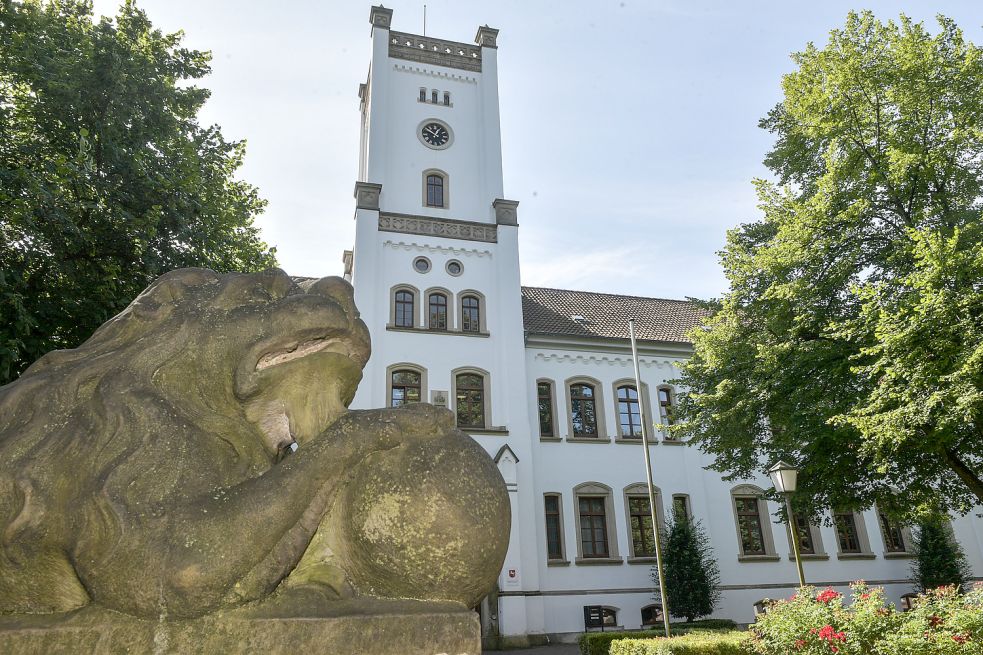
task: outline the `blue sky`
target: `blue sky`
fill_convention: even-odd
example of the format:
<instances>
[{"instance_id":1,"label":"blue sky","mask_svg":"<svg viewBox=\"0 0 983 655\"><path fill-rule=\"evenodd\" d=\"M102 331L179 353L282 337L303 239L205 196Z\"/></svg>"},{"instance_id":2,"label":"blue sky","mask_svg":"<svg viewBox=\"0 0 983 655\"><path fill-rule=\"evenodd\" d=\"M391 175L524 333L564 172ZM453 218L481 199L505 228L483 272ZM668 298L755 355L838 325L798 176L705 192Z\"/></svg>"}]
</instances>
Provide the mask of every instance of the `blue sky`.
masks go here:
<instances>
[{"instance_id":1,"label":"blue sky","mask_svg":"<svg viewBox=\"0 0 983 655\"><path fill-rule=\"evenodd\" d=\"M716 296L727 289L717 258L728 228L758 217L751 179L768 175L761 163L773 140L756 123L780 99L780 76L792 69L789 54L810 42L825 43L829 29L843 25L848 10L869 8L884 20L903 12L933 26L936 12L953 17L973 42L982 43L980 1L872 2L761 0L701 2L677 0L520 1L427 0L427 35L470 43L481 23L499 28L499 75L506 197L519 201L521 263L523 284L675 298ZM201 120L221 125L227 138L248 140L247 159L240 176L258 186L270 205L259 223L266 241L277 246L281 267L294 276L341 274L341 252L354 244L352 189L357 171L358 85L366 77L370 47L369 2L330 0L138 0L155 24L167 31L185 30L186 46L213 51L213 73L201 83L213 92ZM386 1L394 9L393 30L421 33L424 2ZM96 13L113 14L119 0L94 0Z\"/></svg>"}]
</instances>

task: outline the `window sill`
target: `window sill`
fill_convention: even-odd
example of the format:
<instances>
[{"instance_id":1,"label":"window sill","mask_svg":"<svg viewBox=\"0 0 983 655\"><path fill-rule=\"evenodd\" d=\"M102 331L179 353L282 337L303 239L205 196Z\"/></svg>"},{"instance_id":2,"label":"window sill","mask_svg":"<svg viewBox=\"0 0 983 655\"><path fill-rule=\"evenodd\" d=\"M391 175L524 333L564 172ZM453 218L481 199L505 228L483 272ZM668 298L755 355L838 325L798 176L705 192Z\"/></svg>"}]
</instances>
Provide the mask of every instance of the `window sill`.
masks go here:
<instances>
[{"instance_id":1,"label":"window sill","mask_svg":"<svg viewBox=\"0 0 983 655\"><path fill-rule=\"evenodd\" d=\"M872 553L840 553L837 555L837 559L844 560L869 560L876 559L876 555Z\"/></svg>"},{"instance_id":2,"label":"window sill","mask_svg":"<svg viewBox=\"0 0 983 655\"><path fill-rule=\"evenodd\" d=\"M611 439L608 437L566 437L565 441L573 443L611 443Z\"/></svg>"},{"instance_id":3,"label":"window sill","mask_svg":"<svg viewBox=\"0 0 983 655\"><path fill-rule=\"evenodd\" d=\"M615 443L636 445L637 446L642 444L642 437L618 437L614 439ZM649 446L653 446L659 443L655 440L649 438Z\"/></svg>"},{"instance_id":4,"label":"window sill","mask_svg":"<svg viewBox=\"0 0 983 655\"><path fill-rule=\"evenodd\" d=\"M766 554L762 555L738 555L738 562L776 562L781 560L781 556L774 554Z\"/></svg>"},{"instance_id":5,"label":"window sill","mask_svg":"<svg viewBox=\"0 0 983 655\"><path fill-rule=\"evenodd\" d=\"M491 435L498 435L505 436L509 435L508 429L504 427L497 427L495 426L487 428L474 428L458 426L458 429L468 434Z\"/></svg>"},{"instance_id":6,"label":"window sill","mask_svg":"<svg viewBox=\"0 0 983 655\"><path fill-rule=\"evenodd\" d=\"M829 555L825 553L814 553L810 554L800 554L800 559L803 561L818 561L829 560ZM789 561L795 561L794 553L790 553L788 557Z\"/></svg>"},{"instance_id":7,"label":"window sill","mask_svg":"<svg viewBox=\"0 0 983 655\"><path fill-rule=\"evenodd\" d=\"M619 557L608 557L604 558L600 557L594 558L577 557L574 562L578 565L618 565L623 564L623 558Z\"/></svg>"},{"instance_id":8,"label":"window sill","mask_svg":"<svg viewBox=\"0 0 983 655\"><path fill-rule=\"evenodd\" d=\"M563 439L559 437L555 437L541 436L539 440L542 442L551 442L558 443L563 441Z\"/></svg>"},{"instance_id":9,"label":"window sill","mask_svg":"<svg viewBox=\"0 0 983 655\"><path fill-rule=\"evenodd\" d=\"M909 552L895 552L884 552L882 556L886 559L910 559L914 558L914 554Z\"/></svg>"},{"instance_id":10,"label":"window sill","mask_svg":"<svg viewBox=\"0 0 983 655\"><path fill-rule=\"evenodd\" d=\"M627 564L657 564L657 558L653 556L645 556L643 557L627 557Z\"/></svg>"},{"instance_id":11,"label":"window sill","mask_svg":"<svg viewBox=\"0 0 983 655\"><path fill-rule=\"evenodd\" d=\"M689 442L678 439L670 439L664 438L661 442L662 445L675 446L685 446Z\"/></svg>"},{"instance_id":12,"label":"window sill","mask_svg":"<svg viewBox=\"0 0 983 655\"><path fill-rule=\"evenodd\" d=\"M552 559L547 561L547 566L552 567L564 567L570 565L570 560L560 560Z\"/></svg>"},{"instance_id":13,"label":"window sill","mask_svg":"<svg viewBox=\"0 0 983 655\"><path fill-rule=\"evenodd\" d=\"M412 333L431 334L449 336L458 336L486 338L491 336L489 332L467 332L460 330L437 330L420 327L404 327L388 324L385 329L388 331Z\"/></svg>"}]
</instances>

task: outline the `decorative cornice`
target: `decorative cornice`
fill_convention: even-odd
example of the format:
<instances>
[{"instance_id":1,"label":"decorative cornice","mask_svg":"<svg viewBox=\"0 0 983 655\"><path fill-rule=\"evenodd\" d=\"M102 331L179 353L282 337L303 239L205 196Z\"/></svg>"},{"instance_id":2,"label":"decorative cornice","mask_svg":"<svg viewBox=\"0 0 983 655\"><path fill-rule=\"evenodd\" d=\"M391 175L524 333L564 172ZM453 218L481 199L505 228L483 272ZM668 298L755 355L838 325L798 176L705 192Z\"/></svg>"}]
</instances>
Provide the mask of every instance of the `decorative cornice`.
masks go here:
<instances>
[{"instance_id":1,"label":"decorative cornice","mask_svg":"<svg viewBox=\"0 0 983 655\"><path fill-rule=\"evenodd\" d=\"M517 208L519 201L500 199L495 199L492 204L495 211L497 225L517 226Z\"/></svg>"},{"instance_id":2,"label":"decorative cornice","mask_svg":"<svg viewBox=\"0 0 983 655\"><path fill-rule=\"evenodd\" d=\"M355 187L354 195L356 199L356 208L379 211L379 201L382 185L368 182L356 182Z\"/></svg>"},{"instance_id":3,"label":"decorative cornice","mask_svg":"<svg viewBox=\"0 0 983 655\"><path fill-rule=\"evenodd\" d=\"M630 357L588 355L584 354L564 354L536 352L534 358L539 361L561 363L596 364L628 368L634 366ZM648 359L640 358L640 368L673 369L679 363L668 359Z\"/></svg>"},{"instance_id":4,"label":"decorative cornice","mask_svg":"<svg viewBox=\"0 0 983 655\"><path fill-rule=\"evenodd\" d=\"M497 37L499 33L499 30L485 25L480 27L479 26L475 39L475 43L482 47L497 48Z\"/></svg>"},{"instance_id":5,"label":"decorative cornice","mask_svg":"<svg viewBox=\"0 0 983 655\"><path fill-rule=\"evenodd\" d=\"M477 84L477 77L465 74L460 74L439 70L424 68L415 65L395 63L392 68L398 71L425 76L432 77L449 79L472 84Z\"/></svg>"},{"instance_id":6,"label":"decorative cornice","mask_svg":"<svg viewBox=\"0 0 983 655\"><path fill-rule=\"evenodd\" d=\"M382 231L431 236L444 238L497 243L497 226L483 223L446 219L435 218L423 216L389 213L379 215L378 229Z\"/></svg>"},{"instance_id":7,"label":"decorative cornice","mask_svg":"<svg viewBox=\"0 0 983 655\"><path fill-rule=\"evenodd\" d=\"M425 37L411 34L392 31L390 35L388 53L391 58L401 59L477 72L481 72L481 48L468 44Z\"/></svg>"},{"instance_id":8,"label":"decorative cornice","mask_svg":"<svg viewBox=\"0 0 983 655\"><path fill-rule=\"evenodd\" d=\"M392 9L388 9L381 5L371 7L369 21L374 27L378 27L386 29L390 28L392 19L393 11Z\"/></svg>"},{"instance_id":9,"label":"decorative cornice","mask_svg":"<svg viewBox=\"0 0 983 655\"><path fill-rule=\"evenodd\" d=\"M453 256L476 257L492 257L492 253L488 250L470 249L425 245L415 243L397 242L387 240L382 244L386 247L396 250L412 251L434 253L448 254Z\"/></svg>"}]
</instances>

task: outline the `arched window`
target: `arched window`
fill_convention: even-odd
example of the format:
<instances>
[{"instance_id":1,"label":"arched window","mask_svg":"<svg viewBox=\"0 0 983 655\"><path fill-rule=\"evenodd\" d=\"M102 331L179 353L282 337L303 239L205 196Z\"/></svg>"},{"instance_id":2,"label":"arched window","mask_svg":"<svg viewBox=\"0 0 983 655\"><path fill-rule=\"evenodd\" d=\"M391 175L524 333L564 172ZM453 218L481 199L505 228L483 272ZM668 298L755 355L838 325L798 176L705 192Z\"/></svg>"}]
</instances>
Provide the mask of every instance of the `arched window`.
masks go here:
<instances>
[{"instance_id":1,"label":"arched window","mask_svg":"<svg viewBox=\"0 0 983 655\"><path fill-rule=\"evenodd\" d=\"M394 299L395 304L394 309L394 324L398 327L414 327L414 296L413 292L405 290L397 290Z\"/></svg>"},{"instance_id":2,"label":"arched window","mask_svg":"<svg viewBox=\"0 0 983 655\"><path fill-rule=\"evenodd\" d=\"M450 105L450 93L448 92L444 92L443 95L443 103L446 107Z\"/></svg>"},{"instance_id":3,"label":"arched window","mask_svg":"<svg viewBox=\"0 0 983 655\"><path fill-rule=\"evenodd\" d=\"M573 436L578 437L594 437L598 436L597 423L597 416L594 385L579 383L570 386L571 417Z\"/></svg>"},{"instance_id":4,"label":"arched window","mask_svg":"<svg viewBox=\"0 0 983 655\"><path fill-rule=\"evenodd\" d=\"M674 424L673 415L673 392L671 387L667 386L660 386L658 389L658 398L660 418L660 424L668 426Z\"/></svg>"},{"instance_id":5,"label":"arched window","mask_svg":"<svg viewBox=\"0 0 983 655\"><path fill-rule=\"evenodd\" d=\"M438 90L434 89L432 91L432 103L437 104L438 102Z\"/></svg>"},{"instance_id":6,"label":"arched window","mask_svg":"<svg viewBox=\"0 0 983 655\"><path fill-rule=\"evenodd\" d=\"M436 173L429 173L426 177L426 206L430 207L445 208L444 176Z\"/></svg>"},{"instance_id":7,"label":"arched window","mask_svg":"<svg viewBox=\"0 0 983 655\"><path fill-rule=\"evenodd\" d=\"M447 330L447 296L442 293L431 293L428 299L428 328L435 330Z\"/></svg>"},{"instance_id":8,"label":"arched window","mask_svg":"<svg viewBox=\"0 0 983 655\"><path fill-rule=\"evenodd\" d=\"M421 402L421 375L418 371L405 369L391 371L390 407L398 407L408 403Z\"/></svg>"},{"instance_id":9,"label":"arched window","mask_svg":"<svg viewBox=\"0 0 983 655\"><path fill-rule=\"evenodd\" d=\"M426 102L426 88L422 86L419 90L419 102Z\"/></svg>"},{"instance_id":10,"label":"arched window","mask_svg":"<svg viewBox=\"0 0 983 655\"><path fill-rule=\"evenodd\" d=\"M457 423L458 427L467 428L485 428L485 402L484 379L482 375L475 373L461 373L456 376L456 403Z\"/></svg>"},{"instance_id":11,"label":"arched window","mask_svg":"<svg viewBox=\"0 0 983 655\"><path fill-rule=\"evenodd\" d=\"M617 398L620 428L622 437L641 437L642 433L640 409L638 394L635 385L624 385L617 388Z\"/></svg>"},{"instance_id":12,"label":"arched window","mask_svg":"<svg viewBox=\"0 0 983 655\"><path fill-rule=\"evenodd\" d=\"M602 615L603 625L606 627L610 627L617 626L617 608L603 607L602 610Z\"/></svg>"},{"instance_id":13,"label":"arched window","mask_svg":"<svg viewBox=\"0 0 983 655\"><path fill-rule=\"evenodd\" d=\"M739 485L730 491L737 529L739 550L739 560L749 561L760 560L777 560L767 504L763 491L759 488L751 485Z\"/></svg>"},{"instance_id":14,"label":"arched window","mask_svg":"<svg viewBox=\"0 0 983 655\"><path fill-rule=\"evenodd\" d=\"M642 608L641 611L642 626L655 625L660 625L663 621L662 610L662 606L658 604L653 604Z\"/></svg>"},{"instance_id":15,"label":"arched window","mask_svg":"<svg viewBox=\"0 0 983 655\"><path fill-rule=\"evenodd\" d=\"M468 295L462 297L461 304L461 329L465 332L480 332L480 302L478 298L474 296Z\"/></svg>"},{"instance_id":16,"label":"arched window","mask_svg":"<svg viewBox=\"0 0 983 655\"><path fill-rule=\"evenodd\" d=\"M553 406L553 386L550 380L541 380L537 382L537 394L538 412L540 432L541 437L555 437Z\"/></svg>"}]
</instances>

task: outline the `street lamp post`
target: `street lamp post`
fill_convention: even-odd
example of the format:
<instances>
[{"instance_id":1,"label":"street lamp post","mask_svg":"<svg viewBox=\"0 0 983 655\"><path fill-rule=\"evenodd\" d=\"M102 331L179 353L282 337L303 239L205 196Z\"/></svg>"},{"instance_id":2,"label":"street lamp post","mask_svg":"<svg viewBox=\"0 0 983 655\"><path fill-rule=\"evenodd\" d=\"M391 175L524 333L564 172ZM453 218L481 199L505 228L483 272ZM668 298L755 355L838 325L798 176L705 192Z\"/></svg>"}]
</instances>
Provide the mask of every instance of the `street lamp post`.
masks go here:
<instances>
[{"instance_id":1,"label":"street lamp post","mask_svg":"<svg viewBox=\"0 0 983 655\"><path fill-rule=\"evenodd\" d=\"M792 493L796 491L798 470L793 466L783 461L780 461L770 468L768 472L777 491L784 496L788 527L797 569L800 587L805 587L805 581L801 559L798 532L790 500Z\"/></svg>"}]
</instances>

